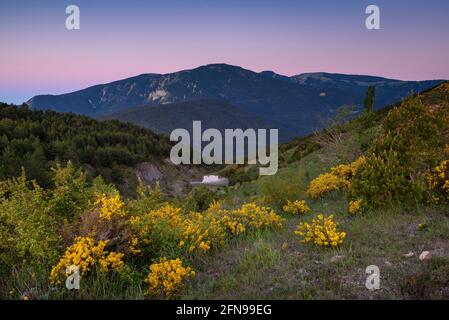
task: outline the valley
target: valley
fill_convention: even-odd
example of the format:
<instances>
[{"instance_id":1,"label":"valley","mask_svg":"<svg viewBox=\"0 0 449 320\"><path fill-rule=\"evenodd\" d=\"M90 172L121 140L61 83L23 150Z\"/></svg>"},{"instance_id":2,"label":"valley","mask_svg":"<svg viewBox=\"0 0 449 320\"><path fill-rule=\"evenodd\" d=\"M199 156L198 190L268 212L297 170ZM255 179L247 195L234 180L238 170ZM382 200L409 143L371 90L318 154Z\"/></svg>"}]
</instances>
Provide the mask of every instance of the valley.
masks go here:
<instances>
[{"instance_id":1,"label":"valley","mask_svg":"<svg viewBox=\"0 0 449 320\"><path fill-rule=\"evenodd\" d=\"M47 127L43 132L40 126L50 117L54 126L63 129L58 139L78 135L69 124L75 123L92 126L96 143L119 139L118 133L134 131L134 137L146 136L159 143L151 145L147 155L127 144L136 161L124 171L125 177L136 176L135 184L115 184L98 176L89 178L82 166L84 157L72 159L80 169L71 161L59 163L64 152L42 161L50 182L43 188L26 174L36 174L36 166L29 166L14 178L6 178L0 183L1 261L0 296L10 299L354 299L448 299L449 219L447 179L449 175L448 157L449 87L447 82L376 112L368 110L349 120L334 123L325 129L280 146L280 168L275 176L258 176L256 165L232 165L205 169L171 165L165 157L167 138L138 127L109 120L102 122L74 115L29 110L25 107L2 105L3 144L19 158L18 137L36 139L35 148L41 148L47 157L55 147L46 137L55 134ZM183 188L211 172L230 178L230 185L218 188L203 186ZM65 265L81 265L80 290L72 291L63 288ZM374 291L366 287L366 268L371 264L380 269L380 287ZM102 170L123 168L107 161L97 163ZM8 130L15 120L23 129ZM113 156L120 144L112 143L110 151ZM104 135L111 126L115 129L112 136Z\"/></svg>"}]
</instances>

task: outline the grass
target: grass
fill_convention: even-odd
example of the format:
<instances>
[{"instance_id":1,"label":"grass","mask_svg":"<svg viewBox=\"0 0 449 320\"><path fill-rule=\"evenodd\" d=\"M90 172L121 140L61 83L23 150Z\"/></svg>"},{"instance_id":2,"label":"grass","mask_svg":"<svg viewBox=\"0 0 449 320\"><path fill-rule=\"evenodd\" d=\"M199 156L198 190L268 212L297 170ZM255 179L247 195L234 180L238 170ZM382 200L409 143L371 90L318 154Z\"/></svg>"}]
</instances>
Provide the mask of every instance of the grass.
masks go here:
<instances>
[{"instance_id":1,"label":"grass","mask_svg":"<svg viewBox=\"0 0 449 320\"><path fill-rule=\"evenodd\" d=\"M347 204L342 195L335 193L316 201L307 200L312 213L300 216L290 216L285 214L286 222L282 230L257 232L233 240L209 255L197 267L197 277L188 287L181 298L190 299L390 299L449 298L449 283L431 280L431 274L437 274L434 279L449 278L449 208L420 208L410 211L395 208L376 210L353 216L347 214ZM294 197L305 198L304 191L308 182L335 164L323 162L317 151L299 161L279 170L276 176L268 176L239 186L228 193L228 200L233 203L248 201L252 198L264 196L264 185L268 185L280 198L285 196L280 189L283 181L297 186ZM348 232L344 244L334 249L325 249L302 243L293 232L301 221L310 221L317 213L334 214L340 230ZM364 286L368 275L364 272L370 264L380 267L381 290L371 291ZM432 251L435 257L430 261L420 261L418 257L425 250ZM403 255L413 251L414 256L408 258ZM280 206L274 202L273 206L280 212ZM419 224L425 224L426 228L420 230Z\"/></svg>"},{"instance_id":2,"label":"grass","mask_svg":"<svg viewBox=\"0 0 449 320\"><path fill-rule=\"evenodd\" d=\"M403 294L404 279L408 279L427 267L428 262L419 260L418 255L425 250L431 250L443 265L449 265L447 258L449 251L449 219L440 212L433 209L424 209L411 213L404 213L392 211L374 212L358 217L339 217L340 228L348 233L348 238L339 249L324 249L301 243L293 233L297 223L311 217L294 217L287 220L285 228L281 231L268 231L255 233L227 244L226 247L205 258L198 272L198 276L182 297L188 299L386 299L414 298ZM377 291L368 291L365 286L366 277L365 270L368 265L376 265L380 268L381 278L381 289ZM441 297L447 288L436 286L429 297ZM417 226L424 221L430 226L426 229L419 231ZM410 251L415 253L410 259L403 256ZM332 261L334 256L343 256L340 260Z\"/></svg>"}]
</instances>

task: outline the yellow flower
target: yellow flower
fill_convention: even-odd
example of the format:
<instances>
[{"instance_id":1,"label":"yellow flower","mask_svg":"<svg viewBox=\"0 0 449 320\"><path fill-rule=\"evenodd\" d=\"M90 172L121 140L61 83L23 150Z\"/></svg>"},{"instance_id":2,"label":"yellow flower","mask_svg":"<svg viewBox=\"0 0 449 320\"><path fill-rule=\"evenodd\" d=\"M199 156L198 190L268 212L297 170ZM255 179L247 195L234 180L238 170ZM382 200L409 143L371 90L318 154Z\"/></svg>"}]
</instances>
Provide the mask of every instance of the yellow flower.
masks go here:
<instances>
[{"instance_id":1,"label":"yellow flower","mask_svg":"<svg viewBox=\"0 0 449 320\"><path fill-rule=\"evenodd\" d=\"M288 248L288 243L287 242L283 242L282 247L281 245L281 250L284 251L286 251Z\"/></svg>"},{"instance_id":2,"label":"yellow flower","mask_svg":"<svg viewBox=\"0 0 449 320\"><path fill-rule=\"evenodd\" d=\"M183 288L185 280L195 276L195 272L189 267L184 267L180 258L169 260L164 257L157 263L150 265L150 272L145 280L149 287L147 291L147 294L164 298L171 298Z\"/></svg>"},{"instance_id":3,"label":"yellow flower","mask_svg":"<svg viewBox=\"0 0 449 320\"><path fill-rule=\"evenodd\" d=\"M362 156L353 162L349 164L345 164L336 166L331 168L330 172L322 174L310 182L308 187L306 191L309 196L314 199L321 197L324 194L333 191L345 190L349 188L351 184L352 177L356 175L358 171L366 162L366 157Z\"/></svg>"},{"instance_id":4,"label":"yellow flower","mask_svg":"<svg viewBox=\"0 0 449 320\"><path fill-rule=\"evenodd\" d=\"M427 175L427 179L430 189L435 192L434 198L437 202L441 201L439 197L435 195L442 195L442 196L447 195L446 196L449 201L449 160L444 160L437 166Z\"/></svg>"},{"instance_id":5,"label":"yellow flower","mask_svg":"<svg viewBox=\"0 0 449 320\"><path fill-rule=\"evenodd\" d=\"M201 242L199 246L200 249L204 251L206 251L210 249L210 247L207 243L203 242Z\"/></svg>"},{"instance_id":6,"label":"yellow flower","mask_svg":"<svg viewBox=\"0 0 449 320\"><path fill-rule=\"evenodd\" d=\"M234 210L223 210L221 213L221 221L226 228L233 234L239 234L244 232L249 229L274 228L281 228L283 224L284 219L272 210L266 207L260 207L254 203L242 204L241 208Z\"/></svg>"},{"instance_id":7,"label":"yellow flower","mask_svg":"<svg viewBox=\"0 0 449 320\"><path fill-rule=\"evenodd\" d=\"M286 205L283 208L284 211L289 213L296 214L304 214L310 212L310 208L309 208L304 200L299 201L299 200L292 202L289 200L288 200Z\"/></svg>"},{"instance_id":8,"label":"yellow flower","mask_svg":"<svg viewBox=\"0 0 449 320\"><path fill-rule=\"evenodd\" d=\"M350 201L349 204L348 208L348 212L351 214L355 214L355 213L359 212L362 205L362 199L360 199L358 200Z\"/></svg>"},{"instance_id":9,"label":"yellow flower","mask_svg":"<svg viewBox=\"0 0 449 320\"><path fill-rule=\"evenodd\" d=\"M95 264L98 263L102 269L106 271L111 270L117 270L122 267L124 263L122 260L124 256L122 253L110 252L106 251L105 248L108 242L106 241L99 241L97 242L93 239L89 237L77 237L74 244L68 247L65 253L56 265L52 269L50 273L50 280L52 284L61 284L61 278L66 277L67 267L74 265L80 269L80 275L83 276L90 272Z\"/></svg>"},{"instance_id":10,"label":"yellow flower","mask_svg":"<svg viewBox=\"0 0 449 320\"><path fill-rule=\"evenodd\" d=\"M110 220L114 217L124 217L126 214L124 207L124 204L118 194L113 196L107 196L103 194L102 195L98 195L95 204L99 206L100 210L99 219Z\"/></svg>"},{"instance_id":11,"label":"yellow flower","mask_svg":"<svg viewBox=\"0 0 449 320\"><path fill-rule=\"evenodd\" d=\"M311 224L307 223L300 223L294 233L298 236L302 237L304 243L312 242L316 245L326 247L328 246L335 247L342 243L346 236L346 232L339 232L337 229L337 224L333 220L333 214L328 217L324 217L321 213L313 219Z\"/></svg>"}]
</instances>

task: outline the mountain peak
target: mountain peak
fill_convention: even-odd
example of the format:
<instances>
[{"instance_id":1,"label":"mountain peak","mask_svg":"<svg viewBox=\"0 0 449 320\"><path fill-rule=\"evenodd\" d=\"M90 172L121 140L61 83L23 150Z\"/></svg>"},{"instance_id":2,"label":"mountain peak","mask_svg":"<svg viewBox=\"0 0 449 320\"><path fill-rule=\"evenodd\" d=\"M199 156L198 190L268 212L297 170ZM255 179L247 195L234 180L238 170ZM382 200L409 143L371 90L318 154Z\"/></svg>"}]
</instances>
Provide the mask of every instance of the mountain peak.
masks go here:
<instances>
[{"instance_id":1,"label":"mountain peak","mask_svg":"<svg viewBox=\"0 0 449 320\"><path fill-rule=\"evenodd\" d=\"M406 82L370 76L333 74L324 72L303 74L291 77L284 76L269 70L258 73L241 67L223 63L214 63L187 70L166 74L147 73L134 77L91 87L74 92L56 96L42 95L33 97L28 103L33 109L51 109L62 112L71 112L93 116L105 116L139 106L166 105L184 101L195 101L209 99L224 101L255 117L268 122L282 131L294 132L295 135L303 135L323 126L322 119L333 115L334 111L344 104L362 105L367 86L373 84L377 85L375 104L377 108L396 102L408 95L410 91L419 92L439 84L435 81L413 82Z\"/></svg>"}]
</instances>

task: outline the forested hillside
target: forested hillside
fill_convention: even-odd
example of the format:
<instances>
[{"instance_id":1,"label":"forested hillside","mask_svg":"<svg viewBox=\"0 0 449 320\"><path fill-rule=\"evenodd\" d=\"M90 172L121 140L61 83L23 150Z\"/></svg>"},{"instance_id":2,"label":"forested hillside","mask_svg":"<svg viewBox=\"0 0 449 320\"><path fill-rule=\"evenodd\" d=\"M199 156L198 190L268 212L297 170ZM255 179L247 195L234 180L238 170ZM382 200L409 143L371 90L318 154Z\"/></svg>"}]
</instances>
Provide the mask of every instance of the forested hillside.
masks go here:
<instances>
[{"instance_id":1,"label":"forested hillside","mask_svg":"<svg viewBox=\"0 0 449 320\"><path fill-rule=\"evenodd\" d=\"M33 111L24 105L20 106L0 104L0 180L15 176L20 176L22 166L30 179L35 179L43 186L51 186L51 171L48 169L58 162L64 163L71 159L76 166L87 166L93 175L101 174L109 181L120 182L121 178L120 166L131 167L138 163L155 159L168 155L170 148L169 140L164 136L156 134L149 130L134 125L112 120L106 121L98 121L91 118L70 113L59 113L52 111Z\"/></svg>"}]
</instances>

